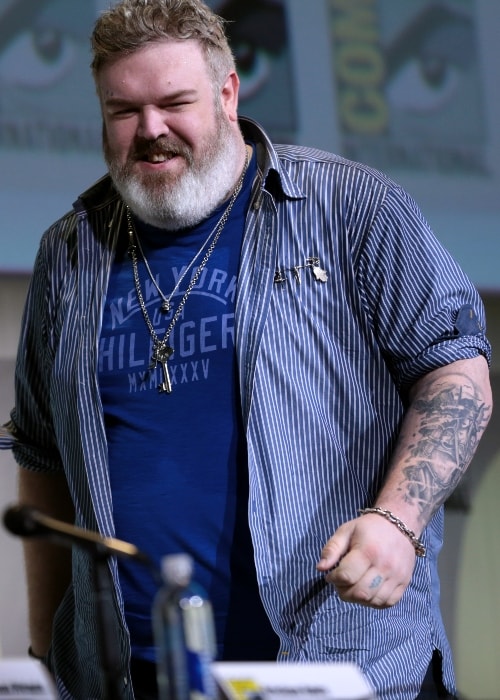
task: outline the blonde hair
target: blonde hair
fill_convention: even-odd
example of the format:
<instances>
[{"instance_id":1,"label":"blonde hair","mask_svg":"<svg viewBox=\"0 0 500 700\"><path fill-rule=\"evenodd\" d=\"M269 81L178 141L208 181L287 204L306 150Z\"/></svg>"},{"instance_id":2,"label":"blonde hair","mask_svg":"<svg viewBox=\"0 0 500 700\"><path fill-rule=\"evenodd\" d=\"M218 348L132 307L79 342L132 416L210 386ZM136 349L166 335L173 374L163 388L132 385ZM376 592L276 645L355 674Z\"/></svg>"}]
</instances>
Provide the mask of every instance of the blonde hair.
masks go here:
<instances>
[{"instance_id":1,"label":"blonde hair","mask_svg":"<svg viewBox=\"0 0 500 700\"><path fill-rule=\"evenodd\" d=\"M131 54L150 43L168 40L195 40L201 45L215 89L221 87L231 71L235 70L235 61L225 33L224 20L213 12L202 0L120 0L117 4L101 14L97 20L91 38L91 44L93 59L91 65L93 75L95 80L102 66L124 55Z\"/></svg>"}]
</instances>

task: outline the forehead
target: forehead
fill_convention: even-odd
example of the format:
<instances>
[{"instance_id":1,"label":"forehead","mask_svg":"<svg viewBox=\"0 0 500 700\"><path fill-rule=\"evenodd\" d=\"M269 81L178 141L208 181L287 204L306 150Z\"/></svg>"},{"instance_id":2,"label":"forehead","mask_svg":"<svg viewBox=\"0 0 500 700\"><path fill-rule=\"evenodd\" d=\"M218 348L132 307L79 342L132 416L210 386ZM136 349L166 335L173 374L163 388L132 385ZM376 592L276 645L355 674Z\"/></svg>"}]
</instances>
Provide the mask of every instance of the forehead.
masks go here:
<instances>
[{"instance_id":1,"label":"forehead","mask_svg":"<svg viewBox=\"0 0 500 700\"><path fill-rule=\"evenodd\" d=\"M140 88L177 88L209 82L209 73L204 54L199 43L194 40L187 40L181 41L167 40L147 44L130 54L123 55L116 59L108 62L103 65L97 78L97 82L100 90L124 91Z\"/></svg>"}]
</instances>

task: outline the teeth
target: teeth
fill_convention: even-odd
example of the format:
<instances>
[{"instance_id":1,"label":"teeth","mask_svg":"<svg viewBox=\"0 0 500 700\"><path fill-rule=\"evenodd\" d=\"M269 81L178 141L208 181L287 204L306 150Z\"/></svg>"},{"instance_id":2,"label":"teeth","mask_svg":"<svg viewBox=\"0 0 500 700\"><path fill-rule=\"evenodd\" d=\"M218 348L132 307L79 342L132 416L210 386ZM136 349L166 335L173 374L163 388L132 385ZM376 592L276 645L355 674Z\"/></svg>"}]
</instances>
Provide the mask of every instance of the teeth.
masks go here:
<instances>
[{"instance_id":1,"label":"teeth","mask_svg":"<svg viewBox=\"0 0 500 700\"><path fill-rule=\"evenodd\" d=\"M168 158L164 155L152 155L150 159L151 162L156 163L161 163L166 161L167 159Z\"/></svg>"}]
</instances>

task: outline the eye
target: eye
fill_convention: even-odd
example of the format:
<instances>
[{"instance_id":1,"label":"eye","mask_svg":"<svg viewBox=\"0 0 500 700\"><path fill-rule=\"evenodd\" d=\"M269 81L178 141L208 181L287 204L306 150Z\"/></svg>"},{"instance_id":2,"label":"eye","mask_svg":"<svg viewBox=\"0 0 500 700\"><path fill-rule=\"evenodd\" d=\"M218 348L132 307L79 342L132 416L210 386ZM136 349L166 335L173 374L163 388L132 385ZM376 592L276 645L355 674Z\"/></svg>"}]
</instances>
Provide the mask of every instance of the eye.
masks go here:
<instances>
[{"instance_id":1,"label":"eye","mask_svg":"<svg viewBox=\"0 0 500 700\"><path fill-rule=\"evenodd\" d=\"M248 44L238 44L234 49L235 56L239 71L240 82L240 95L242 100L248 99L257 93L270 78L271 70L271 62L268 54L264 51Z\"/></svg>"},{"instance_id":2,"label":"eye","mask_svg":"<svg viewBox=\"0 0 500 700\"><path fill-rule=\"evenodd\" d=\"M458 89L461 81L461 72L453 63L440 60L411 60L400 69L386 89L388 98L392 104L400 108L414 111L427 112L440 108L449 101Z\"/></svg>"},{"instance_id":3,"label":"eye","mask_svg":"<svg viewBox=\"0 0 500 700\"><path fill-rule=\"evenodd\" d=\"M27 31L17 36L8 46L0 57L0 80L5 85L17 86L27 88L47 87L57 82L69 72L76 61L77 49L75 42L58 30L54 29L45 29L37 31Z\"/></svg>"}]
</instances>

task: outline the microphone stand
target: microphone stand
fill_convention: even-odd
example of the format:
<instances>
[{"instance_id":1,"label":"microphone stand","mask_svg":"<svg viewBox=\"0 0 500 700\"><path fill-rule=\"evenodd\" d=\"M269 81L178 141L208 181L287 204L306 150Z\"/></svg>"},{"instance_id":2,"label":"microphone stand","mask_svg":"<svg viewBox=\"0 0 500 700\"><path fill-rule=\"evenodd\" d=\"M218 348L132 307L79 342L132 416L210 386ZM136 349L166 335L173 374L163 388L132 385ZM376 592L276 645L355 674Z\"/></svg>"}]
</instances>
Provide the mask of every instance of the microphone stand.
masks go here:
<instances>
[{"instance_id":1,"label":"microphone stand","mask_svg":"<svg viewBox=\"0 0 500 700\"><path fill-rule=\"evenodd\" d=\"M96 547L92 550L93 558L93 593L95 606L100 656L105 691L104 700L121 700L121 669L120 658L117 641L112 638L111 631L113 627L113 617L111 613L113 605L113 596L109 570L108 566L109 552Z\"/></svg>"},{"instance_id":2,"label":"microphone stand","mask_svg":"<svg viewBox=\"0 0 500 700\"><path fill-rule=\"evenodd\" d=\"M114 606L113 589L109 567L109 557L116 556L134 559L147 567L155 580L159 582L160 577L150 558L131 544L117 539L103 537L98 534L54 519L28 506L18 505L7 509L4 514L4 524L11 533L24 537L47 537L56 543L67 547L78 546L86 550L92 558L92 579L101 667L105 689L103 700L120 700L121 696L122 672L117 641L112 638L111 631L114 627L112 611Z\"/></svg>"}]
</instances>

